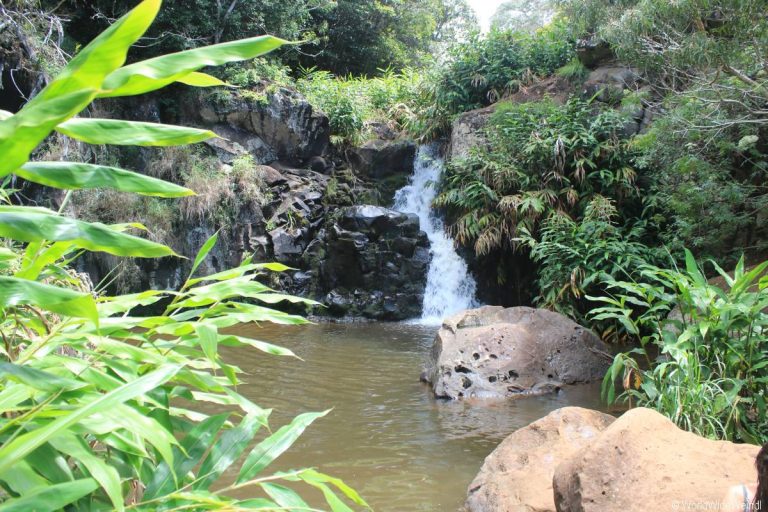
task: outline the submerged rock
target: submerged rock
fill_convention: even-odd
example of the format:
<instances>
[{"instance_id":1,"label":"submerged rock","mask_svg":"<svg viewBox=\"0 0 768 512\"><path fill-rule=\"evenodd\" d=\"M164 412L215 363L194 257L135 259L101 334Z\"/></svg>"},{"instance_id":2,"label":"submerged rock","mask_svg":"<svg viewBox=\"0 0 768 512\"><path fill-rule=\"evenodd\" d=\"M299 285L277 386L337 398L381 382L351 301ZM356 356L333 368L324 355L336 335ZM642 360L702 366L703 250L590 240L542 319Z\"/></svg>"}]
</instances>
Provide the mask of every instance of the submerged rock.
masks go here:
<instances>
[{"instance_id":1,"label":"submerged rock","mask_svg":"<svg viewBox=\"0 0 768 512\"><path fill-rule=\"evenodd\" d=\"M472 397L481 398L504 398L555 391L563 384L585 383L602 378L610 363L606 345L593 333L560 314L546 310L523 307L506 308L495 306L486 306L481 308L464 311L445 320L436 337L426 369L426 376L438 398L456 399Z\"/></svg>"},{"instance_id":2,"label":"submerged rock","mask_svg":"<svg viewBox=\"0 0 768 512\"><path fill-rule=\"evenodd\" d=\"M602 431L615 420L613 416L577 407L566 407L555 411L508 436L485 460L482 468L469 487L466 508L470 512L555 512L552 480L558 463L589 443Z\"/></svg>"},{"instance_id":3,"label":"submerged rock","mask_svg":"<svg viewBox=\"0 0 768 512\"><path fill-rule=\"evenodd\" d=\"M616 511L637 512L679 510L721 510L722 500L730 486L756 481L755 459L759 446L710 440L682 430L666 417L651 409L637 408L625 413L591 442L575 452L557 466L553 480L554 496L557 512L612 512Z\"/></svg>"}]
</instances>

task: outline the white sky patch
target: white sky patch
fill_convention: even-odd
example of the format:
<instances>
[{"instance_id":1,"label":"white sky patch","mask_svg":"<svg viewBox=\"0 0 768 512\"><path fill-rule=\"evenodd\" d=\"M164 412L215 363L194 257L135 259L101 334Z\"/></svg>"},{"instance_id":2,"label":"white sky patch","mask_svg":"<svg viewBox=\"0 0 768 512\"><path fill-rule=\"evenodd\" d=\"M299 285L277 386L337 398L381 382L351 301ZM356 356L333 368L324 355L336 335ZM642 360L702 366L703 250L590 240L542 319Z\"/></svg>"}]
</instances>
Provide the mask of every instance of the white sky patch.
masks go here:
<instances>
[{"instance_id":1,"label":"white sky patch","mask_svg":"<svg viewBox=\"0 0 768 512\"><path fill-rule=\"evenodd\" d=\"M484 32L488 31L490 27L490 20L497 9L505 0L468 0L469 5L474 9L477 15L481 28Z\"/></svg>"}]
</instances>

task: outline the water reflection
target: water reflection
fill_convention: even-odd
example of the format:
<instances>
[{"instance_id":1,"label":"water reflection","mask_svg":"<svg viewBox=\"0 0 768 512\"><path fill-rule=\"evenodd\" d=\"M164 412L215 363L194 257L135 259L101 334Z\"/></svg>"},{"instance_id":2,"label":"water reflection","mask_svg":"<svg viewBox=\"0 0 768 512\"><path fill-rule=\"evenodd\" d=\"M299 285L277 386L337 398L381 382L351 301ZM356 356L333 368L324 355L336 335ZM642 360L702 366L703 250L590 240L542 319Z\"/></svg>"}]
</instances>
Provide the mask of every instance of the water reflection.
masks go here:
<instances>
[{"instance_id":1,"label":"water reflection","mask_svg":"<svg viewBox=\"0 0 768 512\"><path fill-rule=\"evenodd\" d=\"M377 511L455 511L463 502L467 486L479 469L485 456L508 434L555 409L569 404L599 408L598 391L594 386L567 389L556 396L499 402L448 402L435 400L418 378L424 358L430 347L436 328L409 324L360 323L356 324L324 324L286 328L241 326L238 333L290 347L303 361L264 355L254 350L230 349L223 351L224 359L249 373L239 391L262 406L275 409L270 423L276 428L300 412L333 408L330 414L313 425L289 452L279 458L272 470L312 466L342 478L357 489Z\"/></svg>"}]
</instances>

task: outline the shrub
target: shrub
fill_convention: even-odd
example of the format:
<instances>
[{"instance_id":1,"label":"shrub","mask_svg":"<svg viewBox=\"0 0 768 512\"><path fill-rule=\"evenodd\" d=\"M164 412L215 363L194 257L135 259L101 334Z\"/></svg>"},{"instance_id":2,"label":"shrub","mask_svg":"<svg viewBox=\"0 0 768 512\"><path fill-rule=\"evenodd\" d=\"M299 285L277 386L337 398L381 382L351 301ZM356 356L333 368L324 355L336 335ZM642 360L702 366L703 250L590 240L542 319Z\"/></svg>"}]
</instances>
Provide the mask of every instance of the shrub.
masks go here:
<instances>
[{"instance_id":1,"label":"shrub","mask_svg":"<svg viewBox=\"0 0 768 512\"><path fill-rule=\"evenodd\" d=\"M596 305L586 297L604 294L606 278L625 279L633 277L637 269L655 261L656 257L653 251L642 242L643 232L639 225L632 229L621 229L615 224L616 210L610 200L597 196L586 206L583 218L577 222L562 213L553 213L543 223L538 240L525 231L519 240L529 248L531 258L537 265L537 282L538 294L535 301L538 306L554 310L596 330L606 340L620 341L623 334L615 322L591 321L587 313Z\"/></svg>"},{"instance_id":2,"label":"shrub","mask_svg":"<svg viewBox=\"0 0 768 512\"><path fill-rule=\"evenodd\" d=\"M666 269L647 265L639 268L637 281L608 280L606 284L612 295L592 299L606 305L591 311L594 320L613 320L621 324L626 332L639 340L640 347L630 352L617 355L603 383L604 396L610 402L616 401L615 384L620 377L624 389L617 399L652 408L666 415L683 428L704 436L762 444L768 440L766 409L766 385L768 378L768 278L762 276L768 268L768 261L747 271L742 257L731 276L712 263L724 281L724 287L708 282L690 252L686 251L685 269Z\"/></svg>"},{"instance_id":3,"label":"shrub","mask_svg":"<svg viewBox=\"0 0 768 512\"><path fill-rule=\"evenodd\" d=\"M237 268L204 277L195 274L218 238L213 235L194 258L191 272L179 290L149 290L129 296L95 296L84 278L66 266L83 251L102 251L116 257L155 258L177 256L169 247L125 232L140 225L110 225L73 219L48 209L2 204L0 208L0 332L3 342L0 346L0 480L2 508L21 510L104 510L277 509L308 506L294 491L276 482L304 482L321 490L333 509L348 510L331 486L362 507L367 505L356 493L341 482L313 470L296 470L263 477L262 472L315 420L327 413L306 413L263 438L245 454L261 427L268 428L269 412L236 391L241 370L221 360L218 346L249 347L275 355L292 356L290 351L252 339L222 333L223 329L241 322L303 323L303 319L264 307L282 300L308 302L278 294L256 280L263 272L284 270L283 265L244 262ZM160 8L159 0L145 0L77 54L63 72L15 115L0 110L0 177L13 174L35 183L70 190L101 188L153 197L184 197L194 193L189 189L142 174L108 166L70 162L29 162L30 153L55 130L88 144L170 146L202 141L214 135L206 130L112 119L76 118L94 99L151 92L175 81L211 86L220 82L196 70L204 65L219 64L257 56L282 44L270 35L124 65L128 49L146 30ZM239 500L228 495L247 486L259 490L263 496ZM136 315L136 306L165 307L164 313L145 317ZM202 401L225 406L220 414L210 415L197 405ZM225 470L237 475L234 483L219 483ZM9 197L6 178L0 198Z\"/></svg>"}]
</instances>

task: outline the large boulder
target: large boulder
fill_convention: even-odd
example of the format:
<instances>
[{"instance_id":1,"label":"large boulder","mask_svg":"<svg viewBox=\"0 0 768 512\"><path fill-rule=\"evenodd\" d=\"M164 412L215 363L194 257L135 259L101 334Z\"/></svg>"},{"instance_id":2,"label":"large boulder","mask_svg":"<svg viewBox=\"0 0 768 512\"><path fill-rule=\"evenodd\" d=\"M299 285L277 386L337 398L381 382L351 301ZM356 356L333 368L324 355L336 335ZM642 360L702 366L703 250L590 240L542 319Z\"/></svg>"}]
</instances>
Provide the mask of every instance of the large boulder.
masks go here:
<instances>
[{"instance_id":1,"label":"large boulder","mask_svg":"<svg viewBox=\"0 0 768 512\"><path fill-rule=\"evenodd\" d=\"M585 383L602 378L610 363L606 345L593 333L560 314L551 311L526 307L505 308L497 306L486 306L478 309L467 310L446 319L437 334L424 375L437 397L450 399L469 398L502 398L555 391L563 384Z\"/></svg>"},{"instance_id":2,"label":"large boulder","mask_svg":"<svg viewBox=\"0 0 768 512\"><path fill-rule=\"evenodd\" d=\"M280 87L273 90L268 89L260 95L238 93L229 91L215 96L208 95L197 100L195 110L186 114L199 123L209 128L228 141L226 147L216 148L222 153L236 153L243 150L253 156L257 163L266 165L279 159L301 164L312 157L322 155L329 145L330 135L329 119L325 114L317 110L296 90Z\"/></svg>"},{"instance_id":3,"label":"large boulder","mask_svg":"<svg viewBox=\"0 0 768 512\"><path fill-rule=\"evenodd\" d=\"M755 458L760 447L751 445L709 440L679 429L674 423L657 412L646 408L636 408L627 412L605 430L591 443L585 446L560 463L555 471L553 482L556 511L561 512L613 512L618 510L630 512L681 510L692 507L717 506L731 485L756 482Z\"/></svg>"},{"instance_id":4,"label":"large boulder","mask_svg":"<svg viewBox=\"0 0 768 512\"><path fill-rule=\"evenodd\" d=\"M545 417L511 434L486 458L480 471L469 487L466 507L469 512L555 512L552 484L552 480L557 464L592 441L596 436L616 419L612 416L595 411L576 407L566 407L552 412Z\"/></svg>"},{"instance_id":5,"label":"large boulder","mask_svg":"<svg viewBox=\"0 0 768 512\"><path fill-rule=\"evenodd\" d=\"M350 149L346 154L350 165L357 175L369 180L380 195L380 199L383 204L391 204L393 198L396 191L406 185L413 172L416 149L415 143L409 140L393 140L373 139L358 147Z\"/></svg>"},{"instance_id":6,"label":"large boulder","mask_svg":"<svg viewBox=\"0 0 768 512\"><path fill-rule=\"evenodd\" d=\"M450 141L449 156L451 160L466 158L473 147L480 147L486 144L486 140L483 134L483 130L488 123L496 108L495 104L485 108L470 111L459 115L452 124Z\"/></svg>"},{"instance_id":7,"label":"large boulder","mask_svg":"<svg viewBox=\"0 0 768 512\"><path fill-rule=\"evenodd\" d=\"M355 316L385 320L401 320L420 316L429 260L429 242L425 233L420 230L418 217L377 206L360 205L339 209L313 242L307 248L304 255L304 264L317 283L313 295L328 306L327 313L336 316Z\"/></svg>"}]
</instances>

